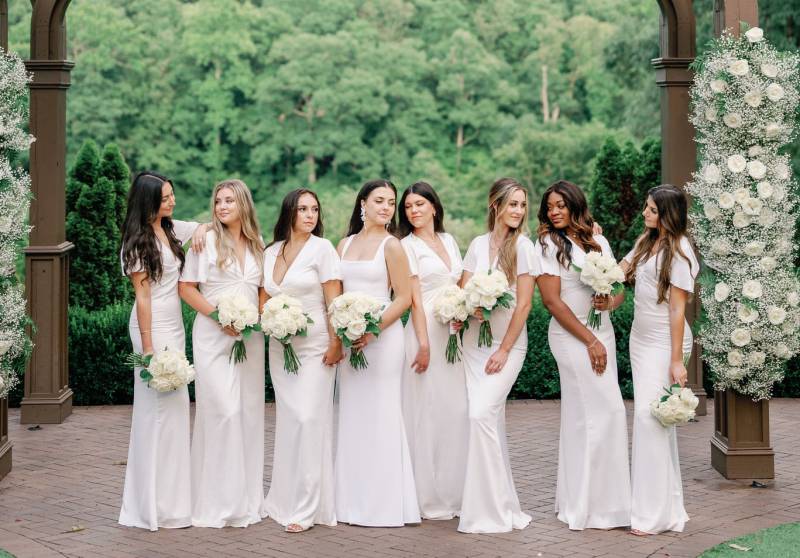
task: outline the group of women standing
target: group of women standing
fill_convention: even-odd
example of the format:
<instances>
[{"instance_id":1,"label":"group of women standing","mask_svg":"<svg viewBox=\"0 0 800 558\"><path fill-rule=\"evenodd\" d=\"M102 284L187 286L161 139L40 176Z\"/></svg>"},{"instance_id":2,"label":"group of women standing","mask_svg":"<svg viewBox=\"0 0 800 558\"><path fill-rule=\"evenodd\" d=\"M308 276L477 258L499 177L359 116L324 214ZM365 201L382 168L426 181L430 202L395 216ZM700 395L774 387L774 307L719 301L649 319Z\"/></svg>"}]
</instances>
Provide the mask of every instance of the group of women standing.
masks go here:
<instances>
[{"instance_id":1,"label":"group of women standing","mask_svg":"<svg viewBox=\"0 0 800 558\"><path fill-rule=\"evenodd\" d=\"M264 245L249 190L240 180L226 180L213 188L211 224L187 223L171 219L175 203L170 181L154 172L143 172L133 179L123 237L122 264L137 293L129 327L134 350L146 354L163 347L184 350L180 297L198 312L193 329L196 412L191 448L189 442L189 399L186 387L163 395L136 379L131 437L120 524L146 528L247 526L269 516L292 533L339 522L365 526L398 526L430 520L459 518L458 531L473 533L505 532L526 527L532 518L521 509L510 466L505 429L505 401L526 359L526 324L536 284L552 317L548 338L559 369L562 397L556 514L570 529L630 527L635 535L682 529L685 520L675 432L649 416L649 404L666 384L686 381L683 355L692 344L684 313L698 268L686 231L686 198L673 186L654 187L646 199L644 232L621 264L635 286L635 316L631 338L635 399L632 479L628 465L627 422L617 380L614 333L607 314L596 331L584 325L591 305L604 313L622 303L622 297L595 297L575 270L591 250L612 254L607 241L596 231L581 189L566 181L555 182L542 196L535 246L528 236L528 192L518 181L503 177L490 186L486 233L472 240L463 260L455 239L444 231L444 208L433 187L421 181L408 187L400 198L393 183L379 179L364 183L356 198L347 234L336 249L323 237L321 205L314 191L299 188L285 196L270 244ZM239 332L210 318L222 293L241 294L261 307L270 298L283 293L299 299L312 321L305 336L291 341L302 365L295 375L284 370L282 345L269 339L269 367L276 400L274 459L269 493L263 494L264 356L262 335L247 338L247 360L237 363L228 358ZM445 354L448 335L466 324L440 324L433 316L433 302L442 289L489 270L505 273L516 303L491 311L492 345L479 348L477 326L465 328L460 362L448 363ZM379 335L367 333L353 344L368 360L367 370L350 366L325 310L336 296L349 291L365 292L384 302ZM334 458L334 400L338 397L338 420ZM404 329L400 318L409 307L412 313ZM192 247L185 256L180 246L191 238Z\"/></svg>"}]
</instances>

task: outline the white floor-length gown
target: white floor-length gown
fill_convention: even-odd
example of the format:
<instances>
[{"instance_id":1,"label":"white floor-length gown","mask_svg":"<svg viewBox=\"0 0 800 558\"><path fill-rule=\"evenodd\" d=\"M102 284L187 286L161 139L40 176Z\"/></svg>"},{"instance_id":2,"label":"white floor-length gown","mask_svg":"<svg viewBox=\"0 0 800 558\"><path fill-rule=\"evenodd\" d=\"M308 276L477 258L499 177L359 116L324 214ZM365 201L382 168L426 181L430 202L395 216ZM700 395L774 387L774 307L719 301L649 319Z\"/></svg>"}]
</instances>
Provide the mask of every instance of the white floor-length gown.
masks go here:
<instances>
[{"instance_id":1,"label":"white floor-length gown","mask_svg":"<svg viewBox=\"0 0 800 558\"><path fill-rule=\"evenodd\" d=\"M198 313L193 326L193 341L196 405L191 454L192 468L192 525L202 527L245 527L261 520L263 503L264 411L265 350L263 333L254 332L246 342L247 359L236 365L230 357L232 347L236 339L224 333L215 320ZM190 249L181 281L198 283L200 292L215 307L222 296L227 293L244 295L258 306L258 289L262 281L262 270L248 248L245 253L244 272L236 258L221 269L217 264L216 234L209 230L204 250L198 254Z\"/></svg>"},{"instance_id":2,"label":"white floor-length gown","mask_svg":"<svg viewBox=\"0 0 800 558\"><path fill-rule=\"evenodd\" d=\"M601 327L592 331L607 350L607 367L602 375L594 374L585 344L563 328L555 318L551 318L548 334L549 346L558 366L561 390L561 420L555 509L558 519L568 524L570 529L600 528L605 529L630 525L630 489L626 413L618 384L614 330L608 312L603 312ZM547 237L536 243L533 266L535 274L560 276L561 298L580 322L585 323L592 303L593 290L581 282L577 270L559 264L554 243ZM585 253L579 245L572 243L572 263L581 268L585 260ZM604 254L613 256L610 246L604 237L595 234L594 239L601 247Z\"/></svg>"},{"instance_id":3,"label":"white floor-length gown","mask_svg":"<svg viewBox=\"0 0 800 558\"><path fill-rule=\"evenodd\" d=\"M478 347L479 321L471 319L463 340L463 360L466 376L469 421L470 427L463 498L458 531L470 533L497 533L526 528L532 518L521 510L510 466L505 429L505 414L506 400L524 362L527 346L527 327L523 327L510 352L506 363L499 373L489 375L485 371L485 365L493 353L497 351L508 328L513 312L513 305L511 309L497 308L491 312L490 322L494 341L491 347ZM463 269L471 273L484 272L490 269L501 274L497 260L490 262L490 232L477 237L472 241L463 262ZM517 276L530 273L531 241L525 236L519 235L516 246ZM511 288L516 298L515 283Z\"/></svg>"},{"instance_id":4,"label":"white floor-length gown","mask_svg":"<svg viewBox=\"0 0 800 558\"><path fill-rule=\"evenodd\" d=\"M305 528L315 524L336 525L332 444L333 436L333 400L335 368L323 364L323 356L329 345L326 308L322 283L341 278L338 256L330 241L312 235L299 252L279 284L275 282L273 274L276 260L284 243L280 241L266 249L264 267L264 286L270 296L287 295L298 299L314 323L308 326L307 337L292 337L292 345L300 361L298 373L289 373L284 369L283 346L273 338L269 342L270 374L276 397L276 420L272 477L265 503L266 514L282 525L297 524Z\"/></svg>"},{"instance_id":5,"label":"white floor-length gown","mask_svg":"<svg viewBox=\"0 0 800 558\"><path fill-rule=\"evenodd\" d=\"M469 427L464 367L463 362L447 363L445 352L449 336L449 325L439 323L433 316L433 304L443 287L457 284L462 271L461 255L455 239L447 233L439 233L439 237L447 251L450 267L427 244L412 233L401 240L408 256L411 275L417 277L419 281L430 349L430 364L424 373L416 373L410 366L417 354L419 345L411 318L405 326L406 364L403 381L403 411L412 461L421 517L427 519L452 519L460 514L464 484Z\"/></svg>"},{"instance_id":6,"label":"white floor-length gown","mask_svg":"<svg viewBox=\"0 0 800 558\"><path fill-rule=\"evenodd\" d=\"M134 369L134 400L123 499L119 519L119 524L148 529L189 527L191 523L190 441L190 404L187 387L170 392L160 393L149 388L139 375L141 367ZM162 275L158 282L150 281L151 301L151 333L154 350L171 349L185 352L185 336L180 300L177 289L180 262L168 247L158 242L161 253ZM141 354L143 350L135 303L130 316L129 329L134 352ZM189 240L198 224L173 220L174 233L181 245ZM144 271L140 268L129 271Z\"/></svg>"},{"instance_id":7,"label":"white floor-length gown","mask_svg":"<svg viewBox=\"0 0 800 558\"><path fill-rule=\"evenodd\" d=\"M636 266L634 318L630 335L630 354L634 388L634 410L632 456L632 487L631 528L654 534L666 531L683 531L685 523L689 518L684 508L676 426L664 427L650 413L650 403L664 394L664 388L673 383L669 370L671 358L671 338L668 300L658 305L658 276L661 266L656 257L650 257ZM678 254L673 256L670 272L671 284L692 294L694 290L694 280L700 267L688 238L681 237L680 246L688 261ZM684 326L683 353L690 354L692 346L692 333L688 323ZM632 251L624 258L630 262L634 256Z\"/></svg>"},{"instance_id":8,"label":"white floor-length gown","mask_svg":"<svg viewBox=\"0 0 800 558\"><path fill-rule=\"evenodd\" d=\"M389 527L421 522L412 467L402 414L401 395L402 377L405 365L403 326L399 319L363 349L363 353L369 363L367 369L355 370L349 365L349 352L338 368L339 416L335 471L336 516L338 521L357 525ZM353 236L346 240L341 265L344 292L358 291L377 297L388 306L390 302L389 279L383 250L389 236L381 243L372 260L346 260L347 251Z\"/></svg>"}]
</instances>

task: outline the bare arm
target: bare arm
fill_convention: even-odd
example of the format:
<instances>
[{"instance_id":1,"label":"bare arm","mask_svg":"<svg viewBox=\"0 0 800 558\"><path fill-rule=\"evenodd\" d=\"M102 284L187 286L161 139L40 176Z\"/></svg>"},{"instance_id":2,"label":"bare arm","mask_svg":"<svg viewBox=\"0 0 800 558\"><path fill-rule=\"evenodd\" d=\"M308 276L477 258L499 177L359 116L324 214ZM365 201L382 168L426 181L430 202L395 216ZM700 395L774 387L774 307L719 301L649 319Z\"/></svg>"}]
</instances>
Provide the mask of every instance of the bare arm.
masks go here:
<instances>
[{"instance_id":1,"label":"bare arm","mask_svg":"<svg viewBox=\"0 0 800 558\"><path fill-rule=\"evenodd\" d=\"M195 310L205 316L208 316L217 309L214 306L210 304L198 289L198 283L194 282L188 282L180 281L178 288L180 297Z\"/></svg>"},{"instance_id":2,"label":"bare arm","mask_svg":"<svg viewBox=\"0 0 800 558\"><path fill-rule=\"evenodd\" d=\"M426 319L422 302L422 298L419 280L417 276L410 277L411 297L411 316L412 322L419 346L417 354L411 365L412 369L418 373L422 373L426 371L429 365L430 355L430 347L427 329Z\"/></svg>"},{"instance_id":3,"label":"bare arm","mask_svg":"<svg viewBox=\"0 0 800 558\"><path fill-rule=\"evenodd\" d=\"M385 258L391 287L394 293L394 299L383 313L380 325L381 330L384 330L394 323L411 306L411 288L407 256L400 243L395 237L386 242L385 251Z\"/></svg>"},{"instance_id":4,"label":"bare arm","mask_svg":"<svg viewBox=\"0 0 800 558\"><path fill-rule=\"evenodd\" d=\"M258 292L259 301L258 305L259 309L259 313L263 313L264 306L271 297L269 295L263 287L259 287Z\"/></svg>"},{"instance_id":5,"label":"bare arm","mask_svg":"<svg viewBox=\"0 0 800 558\"><path fill-rule=\"evenodd\" d=\"M328 348L323 356L323 363L327 365L332 366L339 362L343 357L342 343L336 334L333 326L330 321L330 317L325 312L326 322L329 338L329 343ZM330 280L322 284L323 294L325 299L326 309L330 304L336 297L342 294L343 289L341 280Z\"/></svg>"},{"instance_id":6,"label":"bare arm","mask_svg":"<svg viewBox=\"0 0 800 558\"><path fill-rule=\"evenodd\" d=\"M499 348L488 360L485 367L485 373L491 374L500 372L507 361L508 355L526 323L527 318L531 308L531 304L534 288L534 280L532 276L527 273L517 276L516 283L516 304L508 327Z\"/></svg>"},{"instance_id":7,"label":"bare arm","mask_svg":"<svg viewBox=\"0 0 800 558\"><path fill-rule=\"evenodd\" d=\"M685 324L685 310L688 299L688 294L685 290L671 285L669 299L669 312L671 345L670 372L673 380L682 386L686 383L688 375L683 358L683 340Z\"/></svg>"},{"instance_id":8,"label":"bare arm","mask_svg":"<svg viewBox=\"0 0 800 558\"><path fill-rule=\"evenodd\" d=\"M145 356L154 352L151 332L152 322L151 289L149 280L146 272L134 272L129 276L134 288L137 320L140 332L142 351Z\"/></svg>"}]
</instances>

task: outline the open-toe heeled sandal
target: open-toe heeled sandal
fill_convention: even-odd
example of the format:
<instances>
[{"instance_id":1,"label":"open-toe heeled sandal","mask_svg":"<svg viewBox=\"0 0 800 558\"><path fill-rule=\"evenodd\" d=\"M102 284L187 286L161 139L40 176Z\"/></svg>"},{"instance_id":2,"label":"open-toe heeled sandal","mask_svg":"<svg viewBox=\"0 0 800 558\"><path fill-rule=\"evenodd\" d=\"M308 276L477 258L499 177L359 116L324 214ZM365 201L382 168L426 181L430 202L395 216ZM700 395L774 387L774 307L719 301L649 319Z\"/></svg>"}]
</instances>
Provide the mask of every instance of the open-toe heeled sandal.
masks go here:
<instances>
[{"instance_id":1,"label":"open-toe heeled sandal","mask_svg":"<svg viewBox=\"0 0 800 558\"><path fill-rule=\"evenodd\" d=\"M307 530L311 528L309 527L304 527L298 524L294 523L287 525L285 529L285 532L292 533L299 533Z\"/></svg>"}]
</instances>

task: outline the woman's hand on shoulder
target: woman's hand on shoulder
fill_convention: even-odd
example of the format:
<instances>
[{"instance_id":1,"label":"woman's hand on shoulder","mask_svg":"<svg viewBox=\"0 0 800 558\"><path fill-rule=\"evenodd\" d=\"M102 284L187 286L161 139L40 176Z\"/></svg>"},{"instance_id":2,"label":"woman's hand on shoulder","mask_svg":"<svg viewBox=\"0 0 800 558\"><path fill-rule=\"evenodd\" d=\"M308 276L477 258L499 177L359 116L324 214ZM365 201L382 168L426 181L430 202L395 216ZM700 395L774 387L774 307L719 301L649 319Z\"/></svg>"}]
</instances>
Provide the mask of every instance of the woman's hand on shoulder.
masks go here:
<instances>
[{"instance_id":1,"label":"woman's hand on shoulder","mask_svg":"<svg viewBox=\"0 0 800 558\"><path fill-rule=\"evenodd\" d=\"M191 247L196 253L201 253L205 247L206 243L206 237L207 233L211 228L210 223L203 223L197 226L192 236L191 243Z\"/></svg>"}]
</instances>

